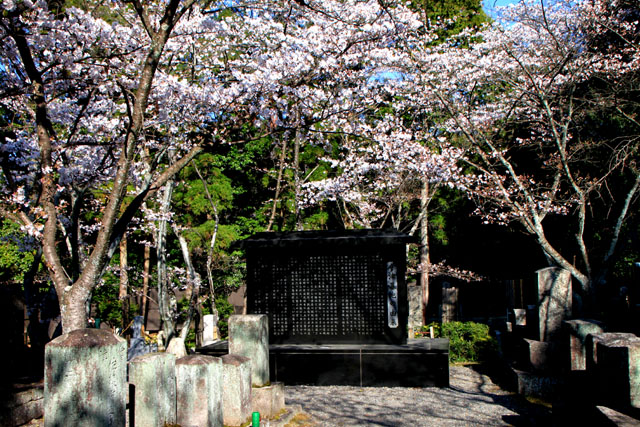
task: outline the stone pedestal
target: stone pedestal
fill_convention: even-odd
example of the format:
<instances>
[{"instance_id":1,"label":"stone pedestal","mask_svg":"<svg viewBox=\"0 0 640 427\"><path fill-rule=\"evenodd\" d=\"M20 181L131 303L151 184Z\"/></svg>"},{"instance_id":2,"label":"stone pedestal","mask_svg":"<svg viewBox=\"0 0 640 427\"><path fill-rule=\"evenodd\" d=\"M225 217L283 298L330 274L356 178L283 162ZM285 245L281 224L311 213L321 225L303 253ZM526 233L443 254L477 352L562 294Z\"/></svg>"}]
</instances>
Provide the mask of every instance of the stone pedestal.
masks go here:
<instances>
[{"instance_id":1,"label":"stone pedestal","mask_svg":"<svg viewBox=\"0 0 640 427\"><path fill-rule=\"evenodd\" d=\"M567 319L571 316L572 308L572 299L571 274L566 270L555 267L550 267L537 271L537 321L534 331L536 335L532 337L537 340L548 342L558 339L561 331L562 321Z\"/></svg>"},{"instance_id":2,"label":"stone pedestal","mask_svg":"<svg viewBox=\"0 0 640 427\"><path fill-rule=\"evenodd\" d=\"M245 424L251 417L252 410L251 405L251 363L249 358L242 356L231 354L221 356L223 371L223 413L224 425L229 426L239 426Z\"/></svg>"},{"instance_id":3,"label":"stone pedestal","mask_svg":"<svg viewBox=\"0 0 640 427\"><path fill-rule=\"evenodd\" d=\"M614 339L602 340L597 343L597 357L598 389L602 394L603 400L615 407L629 407L640 408L640 338L633 336Z\"/></svg>"},{"instance_id":4,"label":"stone pedestal","mask_svg":"<svg viewBox=\"0 0 640 427\"><path fill-rule=\"evenodd\" d=\"M174 355L167 353L150 353L134 358L129 365L129 382L132 386L130 390L130 421L130 425L137 427L155 427L176 423L176 380L175 373L176 359Z\"/></svg>"},{"instance_id":5,"label":"stone pedestal","mask_svg":"<svg viewBox=\"0 0 640 427\"><path fill-rule=\"evenodd\" d=\"M277 382L268 386L262 387L254 387L252 391L252 412L260 412L261 418L266 419L274 418L281 413L285 406L284 384Z\"/></svg>"},{"instance_id":6,"label":"stone pedestal","mask_svg":"<svg viewBox=\"0 0 640 427\"><path fill-rule=\"evenodd\" d=\"M265 315L232 315L229 319L229 353L244 356L251 359L251 363L252 385L259 387L269 384L270 379L269 372L269 344L268 317Z\"/></svg>"},{"instance_id":7,"label":"stone pedestal","mask_svg":"<svg viewBox=\"0 0 640 427\"><path fill-rule=\"evenodd\" d=\"M76 330L57 338L45 346L44 426L126 426L126 374L127 344L125 340L114 335L110 331L92 328Z\"/></svg>"},{"instance_id":8,"label":"stone pedestal","mask_svg":"<svg viewBox=\"0 0 640 427\"><path fill-rule=\"evenodd\" d=\"M585 371L587 368L586 357L587 359L587 338L589 335L598 334L603 332L603 325L599 322L592 320L577 319L573 320L565 321L563 323L568 336L569 358L570 371Z\"/></svg>"},{"instance_id":9,"label":"stone pedestal","mask_svg":"<svg viewBox=\"0 0 640 427\"><path fill-rule=\"evenodd\" d=\"M222 398L222 360L216 357L199 355L192 355L177 359L176 364L177 424L183 427L218 426L223 427Z\"/></svg>"}]
</instances>

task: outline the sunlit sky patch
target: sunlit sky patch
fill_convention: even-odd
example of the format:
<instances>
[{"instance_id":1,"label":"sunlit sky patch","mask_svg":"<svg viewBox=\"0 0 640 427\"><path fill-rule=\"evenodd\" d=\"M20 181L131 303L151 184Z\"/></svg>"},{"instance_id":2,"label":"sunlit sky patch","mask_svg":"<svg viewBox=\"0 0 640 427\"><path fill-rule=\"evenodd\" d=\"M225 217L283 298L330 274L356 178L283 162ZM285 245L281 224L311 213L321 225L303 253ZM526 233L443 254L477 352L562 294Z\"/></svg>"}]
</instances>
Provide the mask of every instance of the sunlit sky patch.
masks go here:
<instances>
[{"instance_id":1,"label":"sunlit sky patch","mask_svg":"<svg viewBox=\"0 0 640 427\"><path fill-rule=\"evenodd\" d=\"M517 3L517 0L483 0L483 7L486 13L491 17L495 17L495 8L505 6L510 4Z\"/></svg>"}]
</instances>

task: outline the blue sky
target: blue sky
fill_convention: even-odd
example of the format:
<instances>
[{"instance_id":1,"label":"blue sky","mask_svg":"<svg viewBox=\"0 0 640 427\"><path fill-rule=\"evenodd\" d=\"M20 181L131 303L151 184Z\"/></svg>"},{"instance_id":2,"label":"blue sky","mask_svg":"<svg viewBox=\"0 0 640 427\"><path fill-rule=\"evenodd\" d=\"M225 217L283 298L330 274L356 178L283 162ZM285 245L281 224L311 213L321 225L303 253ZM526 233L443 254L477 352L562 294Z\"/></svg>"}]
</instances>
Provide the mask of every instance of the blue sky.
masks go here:
<instances>
[{"instance_id":1,"label":"blue sky","mask_svg":"<svg viewBox=\"0 0 640 427\"><path fill-rule=\"evenodd\" d=\"M491 16L493 16L492 10L496 7L505 6L509 4L515 3L518 1L516 0L483 0L483 7L485 11L485 12Z\"/></svg>"}]
</instances>

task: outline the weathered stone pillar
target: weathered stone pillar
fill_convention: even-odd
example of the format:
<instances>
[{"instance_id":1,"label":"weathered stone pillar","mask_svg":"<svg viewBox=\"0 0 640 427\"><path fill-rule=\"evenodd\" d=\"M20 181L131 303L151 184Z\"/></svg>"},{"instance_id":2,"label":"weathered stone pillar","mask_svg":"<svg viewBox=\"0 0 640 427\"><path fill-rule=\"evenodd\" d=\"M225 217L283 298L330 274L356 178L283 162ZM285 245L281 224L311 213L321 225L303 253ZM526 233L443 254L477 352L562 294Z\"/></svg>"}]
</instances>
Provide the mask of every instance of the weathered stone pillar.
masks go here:
<instances>
[{"instance_id":1,"label":"weathered stone pillar","mask_svg":"<svg viewBox=\"0 0 640 427\"><path fill-rule=\"evenodd\" d=\"M136 427L161 427L167 424L176 424L176 378L175 373L176 359L174 355L169 353L150 353L134 358L129 365L129 382L133 388L130 392L130 419Z\"/></svg>"},{"instance_id":2,"label":"weathered stone pillar","mask_svg":"<svg viewBox=\"0 0 640 427\"><path fill-rule=\"evenodd\" d=\"M126 426L126 374L127 344L125 340L114 335L109 330L93 329L76 330L57 338L46 345L45 352L44 422L46 427L61 426Z\"/></svg>"},{"instance_id":3,"label":"weathered stone pillar","mask_svg":"<svg viewBox=\"0 0 640 427\"><path fill-rule=\"evenodd\" d=\"M222 360L216 357L201 355L191 355L176 360L177 424L183 427L223 426L222 400Z\"/></svg>"},{"instance_id":4,"label":"weathered stone pillar","mask_svg":"<svg viewBox=\"0 0 640 427\"><path fill-rule=\"evenodd\" d=\"M251 359L252 386L260 387L268 385L270 380L269 367L269 343L268 320L267 315L232 315L229 319L229 353L247 357Z\"/></svg>"},{"instance_id":5,"label":"weathered stone pillar","mask_svg":"<svg viewBox=\"0 0 640 427\"><path fill-rule=\"evenodd\" d=\"M603 327L601 323L594 320L575 319L575 320L564 321L563 324L568 332L569 342L568 342L570 357L570 369L573 371L585 371L587 368L586 357L587 359L587 337L591 334L598 334L603 332Z\"/></svg>"},{"instance_id":6,"label":"weathered stone pillar","mask_svg":"<svg viewBox=\"0 0 640 427\"><path fill-rule=\"evenodd\" d=\"M547 342L556 339L561 331L562 321L570 317L572 309L572 298L571 275L569 271L555 267L550 267L537 271L537 294L538 298L537 309L538 319L537 328L537 333L534 339Z\"/></svg>"},{"instance_id":7,"label":"weathered stone pillar","mask_svg":"<svg viewBox=\"0 0 640 427\"><path fill-rule=\"evenodd\" d=\"M233 426L239 426L245 424L251 417L252 410L251 405L251 396L252 392L251 381L251 362L249 358L233 354L228 354L221 357L223 369L223 393L222 397L223 407L223 417L224 425Z\"/></svg>"}]
</instances>

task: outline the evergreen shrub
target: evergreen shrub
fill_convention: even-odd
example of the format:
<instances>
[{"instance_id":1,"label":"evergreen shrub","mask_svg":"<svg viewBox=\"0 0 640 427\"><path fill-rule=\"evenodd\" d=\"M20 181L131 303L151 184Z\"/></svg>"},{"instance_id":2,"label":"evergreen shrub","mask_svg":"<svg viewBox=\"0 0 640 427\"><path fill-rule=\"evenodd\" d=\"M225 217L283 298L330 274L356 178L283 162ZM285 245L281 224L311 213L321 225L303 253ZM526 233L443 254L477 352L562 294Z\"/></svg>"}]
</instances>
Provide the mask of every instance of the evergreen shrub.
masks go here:
<instances>
[{"instance_id":1,"label":"evergreen shrub","mask_svg":"<svg viewBox=\"0 0 640 427\"><path fill-rule=\"evenodd\" d=\"M428 332L430 327L434 327L434 338L446 338L450 339L449 360L453 363L480 362L490 360L491 357L496 354L497 348L497 342L490 334L490 330L488 325L474 322L460 322L456 321L441 324L434 322L421 328L423 332Z\"/></svg>"}]
</instances>

